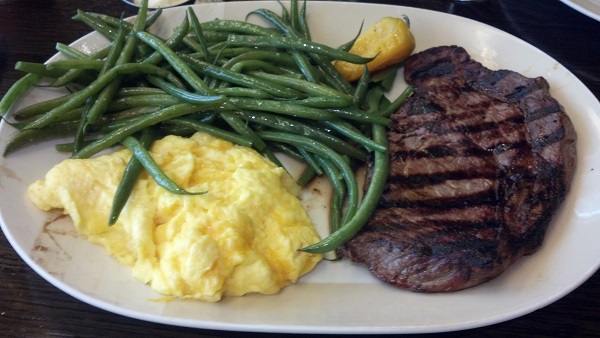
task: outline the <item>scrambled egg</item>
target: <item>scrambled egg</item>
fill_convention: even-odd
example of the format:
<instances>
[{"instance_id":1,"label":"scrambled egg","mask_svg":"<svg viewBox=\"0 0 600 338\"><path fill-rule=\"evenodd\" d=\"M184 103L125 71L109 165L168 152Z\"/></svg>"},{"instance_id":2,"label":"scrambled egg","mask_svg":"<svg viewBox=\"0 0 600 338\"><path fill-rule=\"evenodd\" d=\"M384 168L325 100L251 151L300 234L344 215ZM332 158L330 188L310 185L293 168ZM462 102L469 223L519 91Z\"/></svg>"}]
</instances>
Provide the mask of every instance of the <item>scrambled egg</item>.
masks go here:
<instances>
[{"instance_id":1,"label":"scrambled egg","mask_svg":"<svg viewBox=\"0 0 600 338\"><path fill-rule=\"evenodd\" d=\"M158 186L146 173L142 174L116 224L108 227L108 217L115 190L131 154L127 149L90 159L68 159L48 171L44 181L38 181L29 186L28 195L35 205L44 210L63 208L65 213L70 215L78 232L92 242L103 245L112 256L122 263L132 268L133 276L164 295L183 298L192 298L215 302L226 296L239 296L249 293L274 294L313 269L322 257L297 250L319 241L319 237L297 196L301 190L287 173L251 149L233 144L202 133L198 133L189 138L169 136L155 142L151 149L152 156L169 177L189 191L208 191L202 195L175 195Z\"/></svg>"}]
</instances>

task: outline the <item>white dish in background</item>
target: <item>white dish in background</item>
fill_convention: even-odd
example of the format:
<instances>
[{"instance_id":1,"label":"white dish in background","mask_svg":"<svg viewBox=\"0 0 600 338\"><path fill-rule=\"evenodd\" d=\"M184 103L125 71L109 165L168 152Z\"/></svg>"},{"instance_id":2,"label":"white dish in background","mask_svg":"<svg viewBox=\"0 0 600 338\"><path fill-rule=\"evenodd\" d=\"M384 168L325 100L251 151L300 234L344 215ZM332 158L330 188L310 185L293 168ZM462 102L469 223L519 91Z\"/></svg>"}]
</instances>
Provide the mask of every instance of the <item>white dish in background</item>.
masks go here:
<instances>
[{"instance_id":1,"label":"white dish in background","mask_svg":"<svg viewBox=\"0 0 600 338\"><path fill-rule=\"evenodd\" d=\"M560 0L560 1L583 14L588 16L600 22L600 0Z\"/></svg>"},{"instance_id":2,"label":"white dish in background","mask_svg":"<svg viewBox=\"0 0 600 338\"><path fill-rule=\"evenodd\" d=\"M148 7L148 8L152 9L159 8L166 8L178 6L185 4L190 4L194 1L192 0L149 0ZM141 0L123 0L124 2L134 6L139 7L141 4Z\"/></svg>"},{"instance_id":3,"label":"white dish in background","mask_svg":"<svg viewBox=\"0 0 600 338\"><path fill-rule=\"evenodd\" d=\"M196 328L239 331L303 333L417 333L459 330L489 325L521 316L552 303L577 287L599 268L600 248L596 241L600 236L600 206L597 202L600 185L600 102L572 73L543 52L517 38L489 26L463 18L438 12L397 6L338 2L309 2L307 13L312 35L317 41L336 46L351 39L364 21L365 27L385 16L409 15L418 50L440 45L456 44L464 47L475 59L492 68L509 68L530 77L543 76L549 81L553 95L561 102L570 116L578 133L578 167L570 193L549 227L545 241L537 254L521 259L501 276L485 284L460 292L441 294L419 294L385 285L371 276L367 269L344 260L336 262L324 261L312 272L276 296L253 295L237 298L227 298L216 304L191 301L158 302L159 295L132 278L129 270L107 256L103 249L77 237L68 218L60 217L59 213L42 213L27 200L25 193L27 185L43 177L46 171L66 157L54 151L54 140L20 150L0 160L0 219L4 233L18 254L43 278L65 292L85 302L108 311L142 320ZM220 18L244 20L248 12L262 6L280 12L280 4L274 1L256 2L248 1L197 5L197 13L201 20ZM168 36L185 15L185 6L165 10L156 27L161 35ZM72 44L87 52L99 49L107 42L97 34L90 34ZM26 102L33 102L53 96L51 92L37 89L28 94ZM4 145L15 131L4 122L0 126L0 144ZM405 84L399 75L395 89L398 93Z\"/></svg>"}]
</instances>

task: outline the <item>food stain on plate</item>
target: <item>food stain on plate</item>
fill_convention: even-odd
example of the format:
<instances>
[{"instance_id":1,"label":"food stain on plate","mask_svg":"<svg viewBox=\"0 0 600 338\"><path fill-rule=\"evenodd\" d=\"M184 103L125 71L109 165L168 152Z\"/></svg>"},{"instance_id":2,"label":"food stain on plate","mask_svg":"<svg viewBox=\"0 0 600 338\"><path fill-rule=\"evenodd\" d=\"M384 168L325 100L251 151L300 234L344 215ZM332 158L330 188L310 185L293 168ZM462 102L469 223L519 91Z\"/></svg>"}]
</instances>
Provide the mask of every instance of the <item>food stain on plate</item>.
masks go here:
<instances>
[{"instance_id":1,"label":"food stain on plate","mask_svg":"<svg viewBox=\"0 0 600 338\"><path fill-rule=\"evenodd\" d=\"M48 213L46 219L43 224L41 231L35 240L30 252L30 256L32 260L47 270L53 276L60 278L63 273L61 267L65 262L69 261L73 258L69 252L70 241L77 240L78 236L69 217L57 209Z\"/></svg>"}]
</instances>

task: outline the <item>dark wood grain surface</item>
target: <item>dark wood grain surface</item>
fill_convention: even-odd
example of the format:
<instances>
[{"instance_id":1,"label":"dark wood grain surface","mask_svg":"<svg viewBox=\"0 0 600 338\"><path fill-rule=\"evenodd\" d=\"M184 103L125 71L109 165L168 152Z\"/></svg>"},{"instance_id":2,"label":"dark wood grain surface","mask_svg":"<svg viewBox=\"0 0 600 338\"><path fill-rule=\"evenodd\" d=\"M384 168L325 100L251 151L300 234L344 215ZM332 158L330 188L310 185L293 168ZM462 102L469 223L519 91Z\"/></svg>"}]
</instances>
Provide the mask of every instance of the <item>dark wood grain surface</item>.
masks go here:
<instances>
[{"instance_id":1,"label":"dark wood grain surface","mask_svg":"<svg viewBox=\"0 0 600 338\"><path fill-rule=\"evenodd\" d=\"M47 282L31 269L14 251L3 234L0 234L0 336L13 337L152 337L184 337L258 336L252 333L222 332L184 328L145 322L113 314L96 308L67 295ZM469 4L462 4L439 0L374 0L373 2L421 7L459 15L489 24L518 37L541 49L575 74L596 96L600 98L600 23L575 11L557 0L491 0ZM47 0L41 1L19 0L0 0L0 97L22 74L12 69L18 60L42 62L52 55L57 42L69 43L89 32L87 27L70 19L77 8L119 16L122 12L126 16L135 14L136 10L118 0ZM569 337L600 336L600 272L596 274L571 293L550 305L519 318L487 327L445 334L449 336L467 337L506 336Z\"/></svg>"}]
</instances>

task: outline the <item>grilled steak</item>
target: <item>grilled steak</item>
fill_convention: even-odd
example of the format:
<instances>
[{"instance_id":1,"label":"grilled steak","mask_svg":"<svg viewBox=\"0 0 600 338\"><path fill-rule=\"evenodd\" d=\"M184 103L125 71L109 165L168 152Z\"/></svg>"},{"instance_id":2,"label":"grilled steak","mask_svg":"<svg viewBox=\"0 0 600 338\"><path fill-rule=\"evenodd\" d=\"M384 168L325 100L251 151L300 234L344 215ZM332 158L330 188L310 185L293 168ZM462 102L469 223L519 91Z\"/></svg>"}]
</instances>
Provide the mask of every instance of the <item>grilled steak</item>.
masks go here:
<instances>
[{"instance_id":1,"label":"grilled steak","mask_svg":"<svg viewBox=\"0 0 600 338\"><path fill-rule=\"evenodd\" d=\"M390 173L378 208L367 226L341 249L342 254L353 261L366 264L375 276L388 283L420 292L442 292L459 290L477 285L496 277L520 257L535 252L541 244L548 224L567 193L574 170L576 157L574 128L559 103L550 96L548 82L542 78L528 78L509 70L491 71L472 59L462 47L443 46L426 50L410 57L404 64L405 80L415 88L415 94L393 115L388 137L391 160Z\"/></svg>"}]
</instances>

